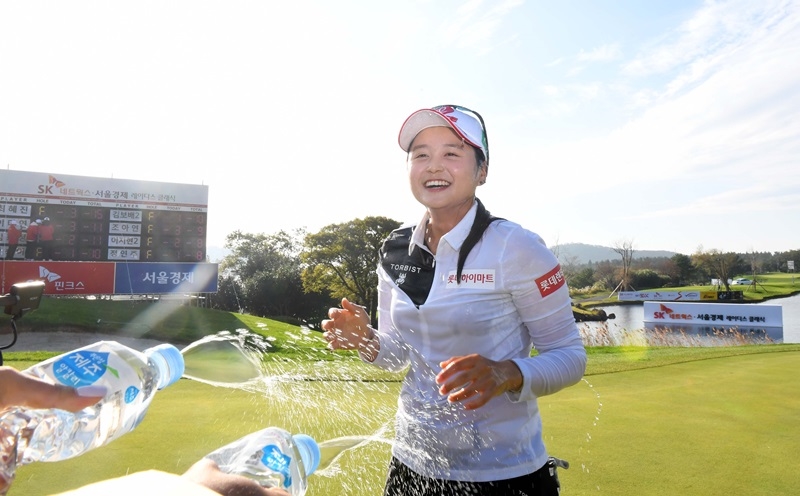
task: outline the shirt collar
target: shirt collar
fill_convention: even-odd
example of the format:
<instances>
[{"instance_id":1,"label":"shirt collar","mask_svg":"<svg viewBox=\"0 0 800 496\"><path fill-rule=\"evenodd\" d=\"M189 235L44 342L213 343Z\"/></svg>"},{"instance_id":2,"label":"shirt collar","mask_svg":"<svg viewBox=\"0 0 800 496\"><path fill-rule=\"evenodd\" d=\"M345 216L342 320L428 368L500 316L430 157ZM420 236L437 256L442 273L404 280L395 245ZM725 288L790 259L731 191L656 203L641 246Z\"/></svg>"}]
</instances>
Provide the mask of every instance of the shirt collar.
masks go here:
<instances>
[{"instance_id":1,"label":"shirt collar","mask_svg":"<svg viewBox=\"0 0 800 496\"><path fill-rule=\"evenodd\" d=\"M477 209L477 201L474 200L471 208L454 228L439 239L446 242L456 251L458 251L468 235L476 217ZM425 231L426 225L430 217L427 211L414 230L409 245L409 254L411 254L415 245L426 249L424 241Z\"/></svg>"}]
</instances>

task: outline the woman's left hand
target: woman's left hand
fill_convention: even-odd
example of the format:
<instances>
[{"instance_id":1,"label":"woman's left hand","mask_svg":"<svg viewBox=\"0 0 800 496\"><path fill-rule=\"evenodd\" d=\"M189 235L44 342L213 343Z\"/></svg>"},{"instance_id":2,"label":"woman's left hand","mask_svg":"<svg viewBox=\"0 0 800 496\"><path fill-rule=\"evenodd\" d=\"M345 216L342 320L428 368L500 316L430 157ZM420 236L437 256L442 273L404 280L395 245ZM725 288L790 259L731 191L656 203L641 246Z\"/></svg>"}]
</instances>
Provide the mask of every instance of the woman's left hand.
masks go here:
<instances>
[{"instance_id":1,"label":"woman's left hand","mask_svg":"<svg viewBox=\"0 0 800 496\"><path fill-rule=\"evenodd\" d=\"M509 391L519 390L523 382L522 374L512 360L495 361L476 354L464 356L454 357L440 363L442 370L436 377L436 383L440 385L439 393L446 396L451 403L461 402L467 410L476 409L486 404L494 397Z\"/></svg>"}]
</instances>

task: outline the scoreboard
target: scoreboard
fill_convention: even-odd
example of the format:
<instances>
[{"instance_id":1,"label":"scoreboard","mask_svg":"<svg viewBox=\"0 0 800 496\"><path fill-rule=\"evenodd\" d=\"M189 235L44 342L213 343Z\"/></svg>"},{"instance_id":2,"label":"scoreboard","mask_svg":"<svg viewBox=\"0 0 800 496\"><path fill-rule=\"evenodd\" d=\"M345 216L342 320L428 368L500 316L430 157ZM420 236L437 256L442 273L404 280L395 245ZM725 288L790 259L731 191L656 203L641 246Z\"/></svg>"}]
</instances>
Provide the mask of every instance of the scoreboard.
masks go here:
<instances>
[{"instance_id":1,"label":"scoreboard","mask_svg":"<svg viewBox=\"0 0 800 496\"><path fill-rule=\"evenodd\" d=\"M203 262L206 256L205 242L206 212L194 212L166 211L144 209L123 209L87 206L36 205L33 210L38 219L49 218L54 227L53 259L64 261L116 261Z\"/></svg>"},{"instance_id":2,"label":"scoreboard","mask_svg":"<svg viewBox=\"0 0 800 496\"><path fill-rule=\"evenodd\" d=\"M4 235L11 220L16 220L24 232L31 223L47 218L53 227L53 239L49 254L51 261L205 262L206 256L207 201L208 195L207 186L51 174L0 170L0 229ZM37 259L31 254L19 255L15 259ZM36 258L43 256L42 249L38 246Z\"/></svg>"}]
</instances>

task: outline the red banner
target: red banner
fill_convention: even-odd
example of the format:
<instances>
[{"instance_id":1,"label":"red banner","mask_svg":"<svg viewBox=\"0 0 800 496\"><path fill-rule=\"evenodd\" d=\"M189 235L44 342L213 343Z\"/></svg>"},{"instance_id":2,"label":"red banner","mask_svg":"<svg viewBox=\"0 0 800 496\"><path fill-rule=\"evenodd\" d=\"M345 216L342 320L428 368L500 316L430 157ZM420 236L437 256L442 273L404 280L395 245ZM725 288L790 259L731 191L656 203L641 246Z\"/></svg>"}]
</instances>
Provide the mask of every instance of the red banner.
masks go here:
<instances>
[{"instance_id":1,"label":"red banner","mask_svg":"<svg viewBox=\"0 0 800 496\"><path fill-rule=\"evenodd\" d=\"M45 282L44 295L73 295L114 294L115 262L74 262L32 261L0 261L0 294L7 294L13 284L27 281L38 280Z\"/></svg>"}]
</instances>

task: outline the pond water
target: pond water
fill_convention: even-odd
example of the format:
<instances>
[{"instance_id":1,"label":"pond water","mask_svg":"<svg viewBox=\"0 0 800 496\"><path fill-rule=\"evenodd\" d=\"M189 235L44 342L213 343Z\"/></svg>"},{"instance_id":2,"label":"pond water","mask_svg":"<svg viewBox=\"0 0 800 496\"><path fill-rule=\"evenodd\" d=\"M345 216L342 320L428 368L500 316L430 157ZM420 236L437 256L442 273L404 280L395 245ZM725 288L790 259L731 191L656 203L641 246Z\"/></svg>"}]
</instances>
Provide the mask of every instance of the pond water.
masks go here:
<instances>
[{"instance_id":1,"label":"pond water","mask_svg":"<svg viewBox=\"0 0 800 496\"><path fill-rule=\"evenodd\" d=\"M592 333L603 332L619 333L644 330L643 304L639 303L634 304L610 305L603 307L607 314L615 314L616 318L609 320L605 323L597 322L584 322L578 324L584 331ZM762 337L765 333L771 342L782 343L800 343L800 294L789 297L773 299L753 305L780 305L782 308L783 328L771 328L763 330Z\"/></svg>"}]
</instances>

